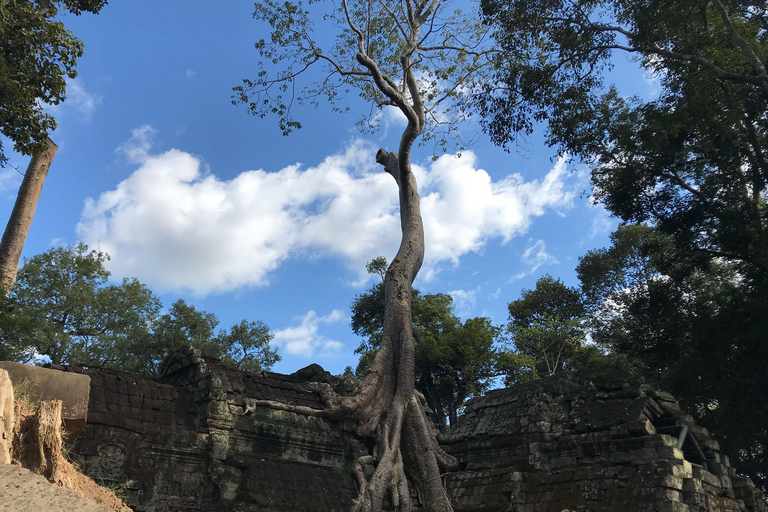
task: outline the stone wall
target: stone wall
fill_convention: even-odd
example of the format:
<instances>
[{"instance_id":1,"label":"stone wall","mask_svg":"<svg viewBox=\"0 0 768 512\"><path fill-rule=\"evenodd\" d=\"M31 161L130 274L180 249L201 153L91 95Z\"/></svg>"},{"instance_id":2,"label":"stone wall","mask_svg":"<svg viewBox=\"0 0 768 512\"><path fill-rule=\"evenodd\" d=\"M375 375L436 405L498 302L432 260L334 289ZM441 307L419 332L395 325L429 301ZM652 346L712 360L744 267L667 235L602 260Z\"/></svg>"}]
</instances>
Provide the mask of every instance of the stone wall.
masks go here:
<instances>
[{"instance_id":1,"label":"stone wall","mask_svg":"<svg viewBox=\"0 0 768 512\"><path fill-rule=\"evenodd\" d=\"M682 412L673 397L644 386L580 386L566 380L543 380L489 392L485 397L470 402L457 426L443 440L443 446L461 461L460 470L448 476L447 484L457 511L559 512L563 511L626 512L667 511L671 512L766 511L765 499L748 479L739 478L706 429L695 425L692 417Z\"/></svg>"},{"instance_id":2,"label":"stone wall","mask_svg":"<svg viewBox=\"0 0 768 512\"><path fill-rule=\"evenodd\" d=\"M168 366L162 379L154 380L115 371L84 371L91 379L91 396L88 420L71 453L86 474L105 484L122 489L128 503L136 512L257 511L346 511L356 491L348 470L351 459L367 451L340 423L277 410L249 407L248 399L268 399L322 408L317 396L306 390L301 378L269 373L241 373L216 361L189 354Z\"/></svg>"},{"instance_id":3,"label":"stone wall","mask_svg":"<svg viewBox=\"0 0 768 512\"><path fill-rule=\"evenodd\" d=\"M322 409L322 402L306 388L306 379L332 378L317 368L288 376L269 373L243 373L193 353L172 361L159 381L114 371L84 371L92 379L87 422L70 453L83 471L99 482L121 490L135 512L260 511L346 511L357 492L348 468L356 457L368 451L367 443L351 434L350 425L317 417L253 407L252 399L267 399ZM460 460L460 468L445 479L457 511L561 512L565 511L766 512L765 500L749 481L739 477L708 433L680 410L673 398L644 386L586 387L559 380L544 380L494 392L469 403L457 426L442 439L443 446Z\"/></svg>"},{"instance_id":4,"label":"stone wall","mask_svg":"<svg viewBox=\"0 0 768 512\"><path fill-rule=\"evenodd\" d=\"M26 391L33 395L26 398L36 401L57 400L62 401L62 416L65 430L74 437L78 436L86 420L88 410L90 387L90 381L87 377L74 372L51 371L45 368L12 362L0 361L0 368L5 370L16 385L22 384Z\"/></svg>"}]
</instances>

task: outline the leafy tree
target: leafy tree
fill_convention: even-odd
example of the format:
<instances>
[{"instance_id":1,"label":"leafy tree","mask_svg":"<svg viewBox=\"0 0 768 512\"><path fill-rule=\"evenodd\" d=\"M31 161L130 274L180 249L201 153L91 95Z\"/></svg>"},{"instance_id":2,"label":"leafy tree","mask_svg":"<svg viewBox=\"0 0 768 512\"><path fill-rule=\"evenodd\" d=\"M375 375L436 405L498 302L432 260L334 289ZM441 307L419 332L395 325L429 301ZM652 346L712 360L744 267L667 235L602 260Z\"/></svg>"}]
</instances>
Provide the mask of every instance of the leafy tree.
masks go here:
<instances>
[{"instance_id":1,"label":"leafy tree","mask_svg":"<svg viewBox=\"0 0 768 512\"><path fill-rule=\"evenodd\" d=\"M581 282L586 306L591 315L589 321L592 338L600 345L618 347L625 353L632 344L651 343L654 336L665 336L670 328L657 323L668 319L675 322L675 316L670 313L681 308L686 302L685 292L672 283L669 273L675 272L680 277L683 270L682 255L677 255L672 238L662 234L656 229L643 225L622 225L610 236L612 244L610 248L590 251L580 258L577 273Z\"/></svg>"},{"instance_id":2,"label":"leafy tree","mask_svg":"<svg viewBox=\"0 0 768 512\"><path fill-rule=\"evenodd\" d=\"M3 344L16 349L17 356L27 361L38 355L46 356L55 364L66 363L80 366L101 367L123 367L128 361L130 352L136 342L147 339L151 324L160 309L160 303L150 290L134 279L124 279L121 285L105 285L110 272L103 267L108 255L97 251L89 251L86 245L81 243L76 246L56 248L30 258L19 272L19 279L8 300L8 310L1 315Z\"/></svg>"},{"instance_id":3,"label":"leafy tree","mask_svg":"<svg viewBox=\"0 0 768 512\"><path fill-rule=\"evenodd\" d=\"M425 396L430 407L436 414L439 425L455 424L459 412L468 398L479 394L489 387L491 378L497 375L495 343L500 333L499 328L493 326L488 318L472 318L463 322L453 312L452 298L445 294L422 294L417 290L413 290L413 329L416 342L416 386ZM364 338L355 353L362 355L355 373L360 377L365 377L380 346L383 329L384 301L383 283L377 283L366 292L357 296L351 307L351 324L354 332ZM385 258L377 258L367 265L368 273L377 273L375 262L386 264Z\"/></svg>"},{"instance_id":4,"label":"leafy tree","mask_svg":"<svg viewBox=\"0 0 768 512\"><path fill-rule=\"evenodd\" d=\"M584 335L581 324L584 318L584 310L579 291L567 287L558 279L545 275L537 281L535 290L523 290L521 298L508 304L510 322L508 328L518 352L533 359L535 374L541 376L551 376L567 368L569 359L583 345Z\"/></svg>"},{"instance_id":5,"label":"leafy tree","mask_svg":"<svg viewBox=\"0 0 768 512\"><path fill-rule=\"evenodd\" d=\"M568 369L569 361L583 344L584 334L579 319L564 319L550 314L542 314L525 327L519 326L512 322L509 327L516 349L522 354L532 357L535 362L536 375L544 376L552 376Z\"/></svg>"},{"instance_id":6,"label":"leafy tree","mask_svg":"<svg viewBox=\"0 0 768 512\"><path fill-rule=\"evenodd\" d=\"M690 262L692 254L679 251L672 238L649 226L621 226L611 237L612 247L588 252L581 260L577 269L592 317L590 321L593 338L616 354L640 363L644 377L682 400L717 437L724 451L736 461L735 466L746 473L765 489L768 460L765 449L768 444L767 414L768 394L763 383L768 364L768 353L764 341L764 334L768 328L766 283L744 278L739 266L725 261L713 261L705 265Z\"/></svg>"},{"instance_id":7,"label":"leafy tree","mask_svg":"<svg viewBox=\"0 0 768 512\"><path fill-rule=\"evenodd\" d=\"M219 359L241 370L254 372L268 369L280 359L276 351L269 346L273 336L264 322L251 322L244 320L232 326L229 331L215 329L220 323L216 315L198 310L181 299L171 305L168 313L160 316L154 328L152 343L155 348L155 355L152 359L153 366L149 370L153 373L157 371L157 363L161 362L164 355L192 346L199 349L202 355Z\"/></svg>"},{"instance_id":8,"label":"leafy tree","mask_svg":"<svg viewBox=\"0 0 768 512\"><path fill-rule=\"evenodd\" d=\"M621 352L613 351L608 347L586 343L589 319L581 293L576 289L567 287L558 279L546 275L538 280L533 290L523 290L521 298L509 304L510 318L508 330L514 345L499 354L498 363L499 371L506 375L504 383L508 386L548 376L561 375L576 381L619 381L631 378L639 378L644 368L638 361Z\"/></svg>"},{"instance_id":9,"label":"leafy tree","mask_svg":"<svg viewBox=\"0 0 768 512\"><path fill-rule=\"evenodd\" d=\"M655 229L628 226L618 231L610 249L586 255L579 267L592 317L593 336L616 352L638 359L649 369L647 375L684 400L716 434L739 467L765 487L766 461L765 413L768 397L759 382L768 368L765 344L758 341L766 326L768 271L768 155L765 148L768 137L768 76L765 65L768 49L768 6L765 1L715 0L640 1L590 0L538 2L531 0L484 0L484 12L497 33L505 58L498 60L497 80L478 94L477 103L491 137L500 144L510 143L517 133L531 130L535 121L547 121L549 141L592 165L593 194L609 211L629 224L645 224ZM644 68L658 79L660 94L650 101L624 97L604 82L604 73L616 51L636 55Z\"/></svg>"},{"instance_id":10,"label":"leafy tree","mask_svg":"<svg viewBox=\"0 0 768 512\"><path fill-rule=\"evenodd\" d=\"M96 368L110 368L156 375L162 361L171 353L193 346L199 348L204 355L217 358L245 371L257 371L270 368L280 358L269 344L272 336L264 323L243 321L226 330L215 331L219 321L214 314L200 311L180 300L173 304L167 314L159 315L161 303L148 288L135 279L124 279L121 285L107 285L109 273L104 266L109 256L99 251L88 251L87 245L81 243L76 246L56 248L30 258L20 271L18 283L9 296L4 296L0 318L0 354L5 358L27 362L46 355L55 364L66 364Z\"/></svg>"},{"instance_id":11,"label":"leafy tree","mask_svg":"<svg viewBox=\"0 0 768 512\"><path fill-rule=\"evenodd\" d=\"M390 497L390 508L409 509L411 504L409 481L416 485L425 512L452 510L440 476L441 470L456 463L440 449L415 389L415 346L412 330L412 285L423 260L424 242L417 187L411 168L411 150L418 138L444 140L444 133L458 134L457 125L463 114L458 100L481 81L493 50L486 50L485 29L474 13L449 9L449 3L439 0L342 0L341 4L313 3L308 9L299 3L272 0L256 3L254 17L271 25L271 38L259 40L255 46L269 68L261 66L256 78L247 80L235 90L235 102L243 102L255 116L277 115L283 134L301 126L291 113L293 104L328 102L337 110L347 110L340 103L353 88L371 106L370 115L363 118L363 127L371 127L379 108L395 106L407 119L397 153L380 149L375 158L395 180L399 190L402 243L384 277L385 311L381 345L356 397L337 396L328 386L316 385L326 402L326 415L341 416L357 421L359 434L374 439L373 455L363 457L354 464L360 492L352 507L353 511L381 510L386 496ZM339 28L330 42L313 37L313 19L322 19L325 27ZM324 72L311 86L295 88L296 79L311 68ZM369 479L362 468L371 463L376 469ZM297 405L288 409L301 410Z\"/></svg>"},{"instance_id":12,"label":"leafy tree","mask_svg":"<svg viewBox=\"0 0 768 512\"><path fill-rule=\"evenodd\" d=\"M523 353L507 347L507 350L500 350L497 359L497 368L500 375L504 375L504 382L505 386L510 387L520 383L529 382L541 378L537 371L537 362L535 357Z\"/></svg>"},{"instance_id":13,"label":"leafy tree","mask_svg":"<svg viewBox=\"0 0 768 512\"><path fill-rule=\"evenodd\" d=\"M22 154L33 155L45 150L48 132L56 128L55 120L43 110L43 104L55 105L64 100L66 91L66 78L75 78L77 59L83 55L83 44L57 18L60 8L77 15L83 12L98 13L107 2L103 0L17 0L0 2L0 131L14 143L14 149ZM3 146L0 140L0 166L7 161Z\"/></svg>"},{"instance_id":14,"label":"leafy tree","mask_svg":"<svg viewBox=\"0 0 768 512\"><path fill-rule=\"evenodd\" d=\"M454 426L466 400L481 393L489 388L492 378L497 375L495 344L501 330L492 324L489 318L477 317L460 322L440 335L434 336L432 331L425 330L423 336L417 334L417 382L423 391L434 390L432 402L447 415L450 426Z\"/></svg>"},{"instance_id":15,"label":"leafy tree","mask_svg":"<svg viewBox=\"0 0 768 512\"><path fill-rule=\"evenodd\" d=\"M20 258L47 172L58 148L48 137L48 132L56 128L55 120L43 110L43 103L57 104L65 98L66 77L75 78L76 59L82 55L82 42L73 36L56 18L60 6L77 15L84 11L96 13L106 4L106 0L14 0L0 2L0 132L14 142L15 151L33 156L25 174L12 212L0 243L0 294L8 294L15 283ZM8 161L0 140L0 167Z\"/></svg>"},{"instance_id":16,"label":"leafy tree","mask_svg":"<svg viewBox=\"0 0 768 512\"><path fill-rule=\"evenodd\" d=\"M677 0L661 2L602 0L553 1L544 3L532 0L484 0L486 18L496 26L505 57L498 61L498 80L478 96L478 104L492 138L499 143L508 143L519 132L532 130L533 121L547 119L550 141L591 164L595 196L614 214L631 223L650 222L690 251L735 262L747 274L768 272L768 212L765 189L768 184L767 124L765 113L768 108L768 77L764 62L768 53L768 10L765 1L713 0ZM615 51L636 55L646 70L656 76L662 89L659 97L651 101L623 97L614 88L606 92L602 72L611 66L610 58Z\"/></svg>"},{"instance_id":17,"label":"leafy tree","mask_svg":"<svg viewBox=\"0 0 768 512\"><path fill-rule=\"evenodd\" d=\"M643 382L648 371L646 366L637 358L615 350L609 350L594 344L586 344L578 349L572 356L569 362L569 369L568 378L577 382L600 382L613 384L630 381Z\"/></svg>"}]
</instances>

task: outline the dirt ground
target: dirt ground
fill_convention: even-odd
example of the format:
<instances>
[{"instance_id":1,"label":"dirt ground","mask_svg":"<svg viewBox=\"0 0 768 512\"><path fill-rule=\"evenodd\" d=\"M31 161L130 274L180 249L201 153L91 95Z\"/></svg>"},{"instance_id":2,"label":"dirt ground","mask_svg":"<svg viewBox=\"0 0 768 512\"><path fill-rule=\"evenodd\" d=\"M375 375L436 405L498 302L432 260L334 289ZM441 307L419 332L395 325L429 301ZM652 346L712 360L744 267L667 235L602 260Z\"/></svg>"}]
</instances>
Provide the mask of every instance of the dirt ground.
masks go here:
<instances>
[{"instance_id":1,"label":"dirt ground","mask_svg":"<svg viewBox=\"0 0 768 512\"><path fill-rule=\"evenodd\" d=\"M61 435L61 400L42 401L37 407L16 402L12 457L14 465L10 467L27 472L28 476L33 478L14 479L25 482L27 493L13 494L17 488L12 477L0 479L0 512L7 510L40 512L108 510L114 512L132 512L110 489L99 486L91 479L81 473L63 456L63 441ZM65 490L90 504L90 508L82 508L66 501L58 508L52 508L55 502L55 497ZM48 502L38 507L35 500L37 491L45 499L54 498L54 502ZM3 497L3 492L17 497L11 501ZM14 474L8 465L3 465L2 470ZM44 482L49 487L42 491L44 486L38 482ZM12 505L18 508L4 508Z\"/></svg>"},{"instance_id":2,"label":"dirt ground","mask_svg":"<svg viewBox=\"0 0 768 512\"><path fill-rule=\"evenodd\" d=\"M42 476L33 474L29 471L19 466L4 463L0 468L0 512L114 512L112 508L104 506L83 497L76 492L50 483Z\"/></svg>"}]
</instances>

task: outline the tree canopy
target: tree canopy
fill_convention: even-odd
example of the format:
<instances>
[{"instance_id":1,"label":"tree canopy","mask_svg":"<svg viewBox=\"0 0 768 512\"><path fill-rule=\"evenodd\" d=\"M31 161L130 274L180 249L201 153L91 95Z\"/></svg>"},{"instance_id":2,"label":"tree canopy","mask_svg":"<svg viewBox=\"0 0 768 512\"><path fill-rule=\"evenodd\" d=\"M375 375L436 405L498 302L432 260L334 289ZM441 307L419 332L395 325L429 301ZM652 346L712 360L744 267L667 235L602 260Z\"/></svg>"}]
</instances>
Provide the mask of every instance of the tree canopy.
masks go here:
<instances>
[{"instance_id":1,"label":"tree canopy","mask_svg":"<svg viewBox=\"0 0 768 512\"><path fill-rule=\"evenodd\" d=\"M535 290L523 290L521 298L508 304L510 322L508 327L517 352L529 358L533 363L533 370L537 376L552 376L567 369L569 361L574 353L583 345L584 335L581 324L584 319L584 308L578 291L567 287L559 280L546 275L537 281Z\"/></svg>"},{"instance_id":2,"label":"tree canopy","mask_svg":"<svg viewBox=\"0 0 768 512\"><path fill-rule=\"evenodd\" d=\"M0 322L0 349L4 358L27 362L46 358L55 364L66 364L96 368L110 368L156 375L163 360L171 353L194 345L203 355L218 358L243 370L254 371L270 368L280 357L269 344L272 337L267 326L261 322L249 322L244 320L227 331L215 331L219 321L214 314L200 311L180 300L174 303L166 314L160 315L161 303L153 293L136 279L124 279L120 285L108 284L109 273L104 266L109 257L100 251L89 251L86 245L81 243L76 246L55 248L27 260L19 273L19 278L11 293L4 301Z\"/></svg>"},{"instance_id":3,"label":"tree canopy","mask_svg":"<svg viewBox=\"0 0 768 512\"><path fill-rule=\"evenodd\" d=\"M622 226L612 236L612 247L590 251L581 258L577 269L591 317L589 321L591 337L603 347L643 364L642 375L652 383L671 392L699 417L702 423L716 433L723 449L739 462L738 467L753 478L758 485L765 487L766 445L768 438L766 407L768 396L763 382L768 365L768 356L763 335L768 326L768 317L765 313L768 300L765 288L743 278L736 265L725 261L712 261L706 266L698 265L692 270L688 262L690 255L680 251L669 237L648 226Z\"/></svg>"},{"instance_id":4,"label":"tree canopy","mask_svg":"<svg viewBox=\"0 0 768 512\"><path fill-rule=\"evenodd\" d=\"M32 155L44 149L49 131L56 129L56 123L52 116L44 111L44 104L54 105L60 103L66 96L66 78L75 78L77 59L83 55L83 44L56 18L61 8L78 16L82 12L98 13L107 0L18 0L0 2L0 131L14 143L14 149L23 154ZM7 161L3 146L0 140L0 166Z\"/></svg>"},{"instance_id":5,"label":"tree canopy","mask_svg":"<svg viewBox=\"0 0 768 512\"><path fill-rule=\"evenodd\" d=\"M768 156L765 149L768 132L768 78L764 62L768 53L768 12L765 1L709 0L656 2L604 0L553 1L544 3L528 0L484 1L487 20L499 29L497 34L504 56L498 60L497 79L477 96L478 105L492 139L501 145L511 141L516 133L530 131L535 121L547 119L549 141L593 166L592 178L595 197L617 216L630 223L650 222L684 246L704 256L724 258L744 265L743 272L768 272L766 187L768 183ZM649 101L621 96L621 91L605 87L603 72L611 66L611 56L618 51L636 55L642 66L656 77L662 89L658 97Z\"/></svg>"}]
</instances>

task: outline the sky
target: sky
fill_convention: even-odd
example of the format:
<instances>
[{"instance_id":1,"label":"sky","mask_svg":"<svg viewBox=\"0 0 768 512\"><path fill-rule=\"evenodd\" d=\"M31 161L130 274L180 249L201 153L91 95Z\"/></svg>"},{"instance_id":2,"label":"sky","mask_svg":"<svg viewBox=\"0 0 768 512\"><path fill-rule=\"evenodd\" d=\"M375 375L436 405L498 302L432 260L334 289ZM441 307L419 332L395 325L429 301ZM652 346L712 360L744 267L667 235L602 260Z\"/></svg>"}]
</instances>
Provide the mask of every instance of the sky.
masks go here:
<instances>
[{"instance_id":1,"label":"sky","mask_svg":"<svg viewBox=\"0 0 768 512\"><path fill-rule=\"evenodd\" d=\"M350 114L338 114L326 106L300 108L294 115L304 127L284 138L274 117L258 118L231 102L232 88L256 73L256 40L269 35L266 27L253 20L250 2L136 0L108 3L98 15L64 16L65 25L84 42L85 52L78 64L78 77L68 83L66 101L50 108L60 126L50 137L60 146L46 181L22 257L29 257L57 246L84 242L111 255L108 267L115 281L134 276L157 293L166 308L179 298L218 316L224 329L244 319L265 321L275 336L273 342L282 358L272 370L288 374L315 361L334 374L358 363L354 351L360 341L349 328L351 302L378 278L365 274L365 263L378 256L393 258L400 240L396 184L373 160L378 147L396 151L402 122L389 112L377 134L356 132L355 122L368 106L350 99ZM585 251L608 245L608 235L619 222L589 200L589 172L545 144L541 128L507 153L487 142L474 119L461 129L479 140L470 150L433 159L433 146L415 147L412 158L420 190L426 242L425 262L414 286L424 293L449 293L461 319L487 315L497 325L507 322L507 305L546 273L560 278L570 286L578 285L574 268ZM632 61L620 56L610 79L628 94L652 97L657 86ZM0 170L0 218L8 219L20 181L30 158L10 153L10 166Z\"/></svg>"}]
</instances>

